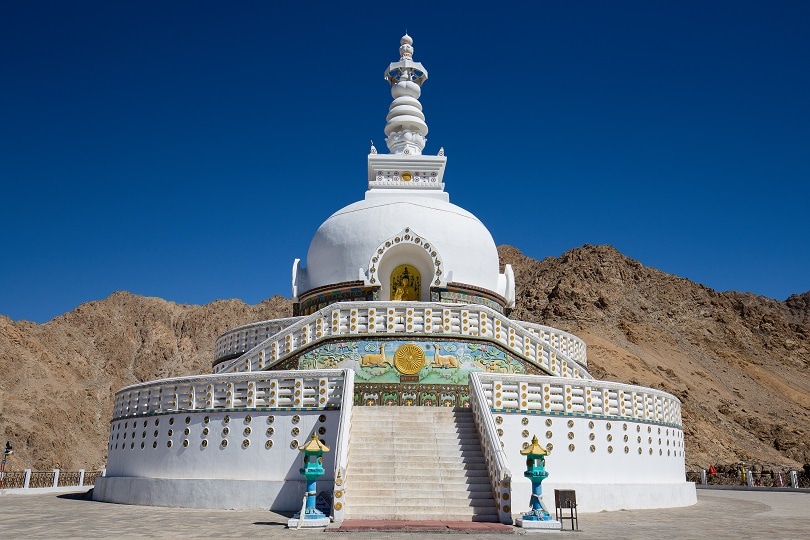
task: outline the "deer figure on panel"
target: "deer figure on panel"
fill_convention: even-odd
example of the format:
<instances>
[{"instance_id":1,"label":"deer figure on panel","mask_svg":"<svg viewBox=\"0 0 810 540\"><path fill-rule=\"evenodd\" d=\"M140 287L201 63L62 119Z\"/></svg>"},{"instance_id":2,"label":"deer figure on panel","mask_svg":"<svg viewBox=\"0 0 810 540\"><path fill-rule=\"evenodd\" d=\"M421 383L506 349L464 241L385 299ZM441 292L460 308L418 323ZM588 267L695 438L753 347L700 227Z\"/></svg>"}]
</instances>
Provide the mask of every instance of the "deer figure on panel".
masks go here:
<instances>
[{"instance_id":1,"label":"deer figure on panel","mask_svg":"<svg viewBox=\"0 0 810 540\"><path fill-rule=\"evenodd\" d=\"M380 343L380 350L379 354L366 354L362 356L361 366L372 366L392 363L386 358L385 351L385 343Z\"/></svg>"},{"instance_id":2,"label":"deer figure on panel","mask_svg":"<svg viewBox=\"0 0 810 540\"><path fill-rule=\"evenodd\" d=\"M456 368L459 367L459 362L458 358L452 355L440 355L440 349L439 344L433 343L435 353L434 351L433 367L452 367Z\"/></svg>"}]
</instances>

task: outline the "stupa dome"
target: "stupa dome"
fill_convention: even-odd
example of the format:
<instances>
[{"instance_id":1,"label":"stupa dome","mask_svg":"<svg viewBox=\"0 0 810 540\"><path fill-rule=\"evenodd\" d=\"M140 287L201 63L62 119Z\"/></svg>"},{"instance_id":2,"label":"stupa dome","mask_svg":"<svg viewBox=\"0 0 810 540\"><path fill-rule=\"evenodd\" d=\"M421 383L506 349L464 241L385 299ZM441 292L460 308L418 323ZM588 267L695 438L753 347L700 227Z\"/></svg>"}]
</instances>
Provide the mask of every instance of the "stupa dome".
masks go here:
<instances>
[{"instance_id":1,"label":"stupa dome","mask_svg":"<svg viewBox=\"0 0 810 540\"><path fill-rule=\"evenodd\" d=\"M376 281L385 288L386 276L399 264L411 264L419 269L426 286L449 282L458 282L502 295L499 285L499 259L495 243L487 228L471 213L448 201L445 193L402 196L402 192L392 193L374 193L370 191L364 200L349 205L334 213L318 229L310 245L306 260L307 290L362 279L369 281L377 274ZM376 264L377 272L370 270Z\"/></svg>"}]
</instances>

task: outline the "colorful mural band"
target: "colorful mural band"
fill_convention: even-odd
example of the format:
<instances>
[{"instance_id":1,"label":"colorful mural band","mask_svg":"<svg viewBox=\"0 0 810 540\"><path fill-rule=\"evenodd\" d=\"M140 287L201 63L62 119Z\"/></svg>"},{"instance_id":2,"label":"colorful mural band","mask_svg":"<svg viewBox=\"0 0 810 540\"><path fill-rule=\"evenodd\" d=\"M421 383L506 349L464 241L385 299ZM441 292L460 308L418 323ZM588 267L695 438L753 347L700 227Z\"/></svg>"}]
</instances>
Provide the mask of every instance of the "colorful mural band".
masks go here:
<instances>
[{"instance_id":1,"label":"colorful mural band","mask_svg":"<svg viewBox=\"0 0 810 540\"><path fill-rule=\"evenodd\" d=\"M361 340L354 341L338 341L326 343L306 352L298 358L297 369L334 369L349 368L354 370L356 383L401 383L468 385L469 372L509 373L524 374L526 370L522 362L496 347L485 343L446 341L378 340Z\"/></svg>"},{"instance_id":2,"label":"colorful mural band","mask_svg":"<svg viewBox=\"0 0 810 540\"><path fill-rule=\"evenodd\" d=\"M388 384L361 383L354 386L354 404L365 406L423 406L446 407L469 407L469 390L467 386L455 385L440 385L398 384L394 383Z\"/></svg>"}]
</instances>

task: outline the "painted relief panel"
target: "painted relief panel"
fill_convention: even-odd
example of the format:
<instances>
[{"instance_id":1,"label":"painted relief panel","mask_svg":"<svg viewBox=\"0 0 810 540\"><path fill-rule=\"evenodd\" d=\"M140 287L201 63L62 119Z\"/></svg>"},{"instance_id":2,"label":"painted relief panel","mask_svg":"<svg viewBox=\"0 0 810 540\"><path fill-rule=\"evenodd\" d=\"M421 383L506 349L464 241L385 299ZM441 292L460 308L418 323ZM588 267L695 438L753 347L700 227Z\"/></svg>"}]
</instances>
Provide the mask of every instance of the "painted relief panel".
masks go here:
<instances>
[{"instance_id":1,"label":"painted relief panel","mask_svg":"<svg viewBox=\"0 0 810 540\"><path fill-rule=\"evenodd\" d=\"M522 374L526 372L522 363L496 347L483 343L395 340L367 340L332 342L324 344L305 353L298 358L297 369L319 369L350 368L356 372L355 379L357 383L393 383L448 384L467 385L469 372L512 373Z\"/></svg>"}]
</instances>

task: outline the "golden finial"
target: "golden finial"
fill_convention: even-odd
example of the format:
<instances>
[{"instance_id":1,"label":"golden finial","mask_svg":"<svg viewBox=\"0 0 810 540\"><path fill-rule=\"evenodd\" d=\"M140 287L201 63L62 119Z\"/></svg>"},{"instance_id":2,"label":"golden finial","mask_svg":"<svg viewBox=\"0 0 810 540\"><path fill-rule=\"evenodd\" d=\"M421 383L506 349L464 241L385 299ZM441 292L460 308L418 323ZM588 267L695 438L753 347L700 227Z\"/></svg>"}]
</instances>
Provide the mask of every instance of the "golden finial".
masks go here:
<instances>
[{"instance_id":1,"label":"golden finial","mask_svg":"<svg viewBox=\"0 0 810 540\"><path fill-rule=\"evenodd\" d=\"M520 451L521 455L528 455L530 454L543 456L550 454L539 442L535 434L532 440L531 444L524 449Z\"/></svg>"},{"instance_id":2,"label":"golden finial","mask_svg":"<svg viewBox=\"0 0 810 540\"><path fill-rule=\"evenodd\" d=\"M303 446L299 446L299 450L302 451L316 452L319 451L324 452L328 452L331 450L318 439L317 433L313 432L310 440Z\"/></svg>"}]
</instances>

